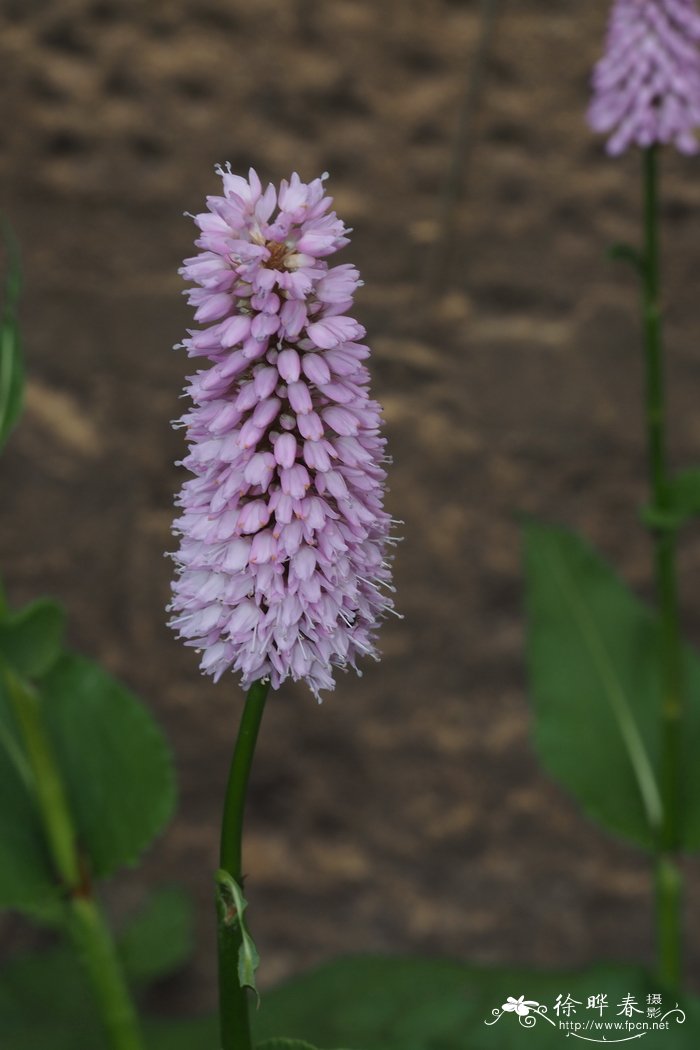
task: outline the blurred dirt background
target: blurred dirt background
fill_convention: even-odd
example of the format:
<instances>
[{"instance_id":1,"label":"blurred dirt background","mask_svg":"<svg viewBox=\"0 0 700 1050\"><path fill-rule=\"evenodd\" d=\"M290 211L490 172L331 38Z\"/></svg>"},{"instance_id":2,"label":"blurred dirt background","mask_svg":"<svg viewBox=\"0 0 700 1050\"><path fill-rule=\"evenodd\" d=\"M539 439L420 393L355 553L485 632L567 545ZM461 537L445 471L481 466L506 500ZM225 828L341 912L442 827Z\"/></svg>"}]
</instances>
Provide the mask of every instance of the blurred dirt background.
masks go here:
<instances>
[{"instance_id":1,"label":"blurred dirt background","mask_svg":"<svg viewBox=\"0 0 700 1050\"><path fill-rule=\"evenodd\" d=\"M147 886L176 881L196 900L198 945L190 970L167 993L184 1010L213 1006L215 977L210 889L220 804L241 696L232 677L213 688L164 625L169 579L171 500L180 483L181 434L170 430L188 361L170 350L190 321L175 269L190 251L194 228L182 215L218 189L212 166L222 160L276 182L295 168L306 178L328 169L338 211L356 231L343 259L359 264L366 282L356 306L374 349L374 390L384 404L392 455L390 509L407 523L395 568L403 620L383 629L384 660L359 679L344 677L319 709L305 687L286 687L269 705L254 773L246 848L250 910L268 984L333 955L358 951L447 953L476 961L569 966L602 957L651 958L651 898L643 856L594 829L537 766L529 741L517 510L577 526L602 547L640 591L648 594L648 547L635 510L645 497L635 282L603 256L610 241L636 237L638 158L609 161L584 124L588 74L600 46L608 4L602 0L506 0L486 68L462 199L454 220L455 256L450 278L433 290L425 274L438 232L439 199L482 15L477 0L3 0L0 10L0 204L17 229L26 265L23 323L30 378L26 414L1 462L0 565L15 604L47 591L69 605L71 642L104 662L149 701L172 741L182 788L178 818L139 870L116 880L109 893L117 914L137 906ZM668 156L665 217L674 458L687 466L700 455L697 273L700 266L700 162ZM689 637L700 638L700 530L689 529L683 545L684 617ZM700 865L689 865L689 961L696 986L700 980ZM15 922L6 925L8 951L24 940Z\"/></svg>"}]
</instances>

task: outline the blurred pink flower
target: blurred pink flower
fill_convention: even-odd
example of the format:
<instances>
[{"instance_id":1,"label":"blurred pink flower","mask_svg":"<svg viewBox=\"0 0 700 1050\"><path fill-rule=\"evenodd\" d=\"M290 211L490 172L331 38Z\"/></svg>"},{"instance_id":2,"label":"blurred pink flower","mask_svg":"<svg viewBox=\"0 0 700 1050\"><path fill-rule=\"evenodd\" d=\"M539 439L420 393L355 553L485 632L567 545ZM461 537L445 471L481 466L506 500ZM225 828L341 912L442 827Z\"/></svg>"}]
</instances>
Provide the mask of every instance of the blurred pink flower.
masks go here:
<instances>
[{"instance_id":1,"label":"blurred pink flower","mask_svg":"<svg viewBox=\"0 0 700 1050\"><path fill-rule=\"evenodd\" d=\"M606 150L612 155L620 154L633 144L645 148L655 144L673 143L683 153L697 153L698 143L694 131L700 124L700 17L694 0L614 0L603 57L598 61L593 74L593 96L588 112L588 121L593 130L610 135Z\"/></svg>"}]
</instances>

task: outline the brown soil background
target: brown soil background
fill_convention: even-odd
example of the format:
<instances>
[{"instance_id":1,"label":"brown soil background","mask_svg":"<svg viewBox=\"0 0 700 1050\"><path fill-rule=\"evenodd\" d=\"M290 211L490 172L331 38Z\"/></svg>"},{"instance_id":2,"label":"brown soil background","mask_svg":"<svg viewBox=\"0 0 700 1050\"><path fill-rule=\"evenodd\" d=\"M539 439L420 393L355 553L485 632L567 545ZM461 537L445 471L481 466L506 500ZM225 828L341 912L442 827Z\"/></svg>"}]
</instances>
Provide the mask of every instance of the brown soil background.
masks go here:
<instances>
[{"instance_id":1,"label":"brown soil background","mask_svg":"<svg viewBox=\"0 0 700 1050\"><path fill-rule=\"evenodd\" d=\"M586 823L570 800L539 770L529 742L518 531L513 512L524 510L577 527L605 550L635 587L648 594L648 546L635 514L645 495L636 289L629 273L603 259L608 243L636 235L638 158L609 161L584 124L588 73L600 46L608 4L555 0L506 1L486 73L461 204L454 218L456 257L449 282L431 294L425 277L458 110L480 27L477 0L227 0L4 0L0 11L1 201L22 242L27 275L22 318L30 378L26 414L1 461L0 564L15 603L46 592L67 602L71 643L101 660L145 698L165 726L176 756L182 794L178 817L138 870L115 880L109 894L118 915L136 906L148 887L172 880L184 884L196 900L198 945L190 970L169 992L183 1010L214 1005L214 974L210 879L216 856L219 808L241 696L232 677L213 688L165 627L172 495L180 484L181 435L170 429L188 362L170 350L190 320L175 268L190 251L194 228L180 216L216 190L215 161L256 167L265 180L329 170L337 209L356 232L343 258L359 264L366 282L356 308L373 344L374 390L384 405L393 459L389 506L406 524L395 568L403 620L386 623L381 664L343 680L319 709L305 687L287 687L269 704L252 786L246 850L251 908L266 985L336 954L360 951L445 953L483 962L570 966L601 958L651 959L651 902L645 858ZM668 156L665 215L674 460L690 465L700 453L697 272L700 268L700 161ZM683 548L684 618L689 637L700 639L700 530L686 533ZM689 864L688 949L692 977L700 982L700 868ZM14 921L5 926L9 951L27 939Z\"/></svg>"}]
</instances>

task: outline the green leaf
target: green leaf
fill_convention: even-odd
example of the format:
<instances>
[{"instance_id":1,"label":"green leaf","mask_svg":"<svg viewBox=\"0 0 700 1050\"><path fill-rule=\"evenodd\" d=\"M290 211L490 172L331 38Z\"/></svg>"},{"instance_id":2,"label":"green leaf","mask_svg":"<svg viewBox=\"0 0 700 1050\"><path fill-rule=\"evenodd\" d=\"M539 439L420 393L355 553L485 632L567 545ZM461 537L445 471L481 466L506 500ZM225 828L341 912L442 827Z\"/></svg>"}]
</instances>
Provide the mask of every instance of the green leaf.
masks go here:
<instances>
[{"instance_id":1,"label":"green leaf","mask_svg":"<svg viewBox=\"0 0 700 1050\"><path fill-rule=\"evenodd\" d=\"M104 877L123 864L133 863L168 819L174 806L174 779L169 751L158 728L144 706L101 668L78 656L64 654L38 683L39 715L45 724L80 845L87 855L95 877ZM0 907L22 910L45 922L58 923L63 916L63 905L40 814L37 785L19 732L5 677L0 675L0 839L3 845L3 861L0 865ZM179 941L161 949L163 960L179 955L185 935L182 922ZM136 967L134 948L126 946Z\"/></svg>"},{"instance_id":2,"label":"green leaf","mask_svg":"<svg viewBox=\"0 0 700 1050\"><path fill-rule=\"evenodd\" d=\"M248 905L236 880L226 870L218 869L216 876L218 891L219 907L223 916L224 925L239 926L241 935L238 963L238 978L240 986L250 988L258 995L255 976L259 963L259 955L244 918L244 914Z\"/></svg>"},{"instance_id":3,"label":"green leaf","mask_svg":"<svg viewBox=\"0 0 700 1050\"><path fill-rule=\"evenodd\" d=\"M22 676L35 680L46 673L59 657L64 633L65 613L61 606L48 599L38 599L15 614L8 614L0 623L0 654Z\"/></svg>"},{"instance_id":4,"label":"green leaf","mask_svg":"<svg viewBox=\"0 0 700 1050\"><path fill-rule=\"evenodd\" d=\"M633 595L595 551L577 537L564 530L530 522L525 530L528 620L528 656L535 716L534 739L543 764L576 798L589 815L609 829L652 849L661 814L658 780L661 692L659 629L656 616ZM696 758L700 737L700 661L688 648L686 655L687 702L684 731L683 794L687 802L682 817L684 846L692 850L700 846L700 766Z\"/></svg>"},{"instance_id":5,"label":"green leaf","mask_svg":"<svg viewBox=\"0 0 700 1050\"><path fill-rule=\"evenodd\" d=\"M652 613L643 607L592 549L571 533L531 522L525 528L528 617L528 656L535 715L535 740L543 765L573 793L589 815L614 831L651 847L663 813L657 785L659 698L660 693L658 629Z\"/></svg>"},{"instance_id":6,"label":"green leaf","mask_svg":"<svg viewBox=\"0 0 700 1050\"><path fill-rule=\"evenodd\" d=\"M118 940L118 950L125 973L132 984L145 984L174 972L184 966L190 957L193 948L191 904L183 891L176 887L166 887L152 894L139 914L132 919Z\"/></svg>"},{"instance_id":7,"label":"green leaf","mask_svg":"<svg viewBox=\"0 0 700 1050\"><path fill-rule=\"evenodd\" d=\"M664 991L640 967L603 965L581 970L546 972L511 968L481 969L453 961L397 958L355 958L335 961L266 993L264 1007L252 1017L257 1039L266 1040L281 1032L322 1047L353 1046L367 1050L521 1050L529 1045L538 1050L556 1050L566 1044L567 1032L539 1019L535 1036L527 1032L513 1013L503 1013L495 1024L487 1025L509 997L524 997L545 1006L553 1019L556 997L569 995L583 1004L577 1008L582 1018L597 1016L586 1009L588 996L606 993L610 1007L605 1019L614 1018L624 996L633 995L644 1010L647 994ZM684 1024L673 1024L663 1035L663 1050L695 1050L700 1036L700 1008L697 1001L686 998L680 1004L688 1013ZM675 1005L676 998L663 993L664 1009Z\"/></svg>"},{"instance_id":8,"label":"green leaf","mask_svg":"<svg viewBox=\"0 0 700 1050\"><path fill-rule=\"evenodd\" d=\"M556 997L569 995L582 1004L576 1008L582 1018L597 1016L586 1009L589 995L607 994L609 1005L606 1019L615 1017L624 996L633 995L641 1007L650 993L662 993L664 1011L677 1001L639 967L610 964L556 973L510 968L482 969L453 961L370 957L339 960L292 980L266 994L264 1007L251 1018L262 1050L299 1050L303 1047L354 1047L370 1050L521 1050L528 1044L539 1050L561 1049L568 1034L538 1019L536 1036L524 1031L515 1015L502 1013L496 1024L487 1025L509 997L524 997L547 1006L551 1018ZM102 1050L105 1043L87 986L72 954L63 948L42 955L14 961L0 970L0 1027L3 1050ZM219 1045L217 1018L209 1016L197 1018L146 1019L144 1026L148 1050L216 1050ZM663 1032L663 1050L695 1050L700 1036L700 1007L697 1000L685 997L679 1002L687 1020Z\"/></svg>"},{"instance_id":9,"label":"green leaf","mask_svg":"<svg viewBox=\"0 0 700 1050\"><path fill-rule=\"evenodd\" d=\"M66 944L46 951L18 958L0 968L0 1026L2 1050L102 1050L107 1042L92 988L75 952ZM180 964L173 949L153 942L158 928L164 938L174 937L180 955L185 947L183 933L188 922L183 895L174 888L155 893L141 915L130 926L120 943L122 958L129 971L127 975L139 984L160 976ZM145 1024L148 1050L213 1050L218 1046L218 1022L215 1016L200 1018L181 1018L170 1020L153 1020ZM158 959L147 964L140 954L150 943ZM174 926L165 927L167 917L174 921Z\"/></svg>"},{"instance_id":10,"label":"green leaf","mask_svg":"<svg viewBox=\"0 0 700 1050\"><path fill-rule=\"evenodd\" d=\"M0 972L0 1030L2 1034L2 1050L96 1050L103 1047L105 1039L92 993L74 953L65 946L39 954L22 957L4 966Z\"/></svg>"},{"instance_id":11,"label":"green leaf","mask_svg":"<svg viewBox=\"0 0 700 1050\"><path fill-rule=\"evenodd\" d=\"M122 865L134 863L172 815L175 797L174 777L170 754L164 738L150 714L137 698L99 666L78 655L64 654L41 681L40 686L46 723L63 776L70 809L80 842L88 856L93 875L104 878Z\"/></svg>"},{"instance_id":12,"label":"green leaf","mask_svg":"<svg viewBox=\"0 0 700 1050\"><path fill-rule=\"evenodd\" d=\"M20 335L16 312L17 302L21 286L21 277L18 247L9 225L5 223L2 228L8 262L8 271L6 279L2 319L0 321L0 448L4 445L22 410L24 385L24 374Z\"/></svg>"}]
</instances>

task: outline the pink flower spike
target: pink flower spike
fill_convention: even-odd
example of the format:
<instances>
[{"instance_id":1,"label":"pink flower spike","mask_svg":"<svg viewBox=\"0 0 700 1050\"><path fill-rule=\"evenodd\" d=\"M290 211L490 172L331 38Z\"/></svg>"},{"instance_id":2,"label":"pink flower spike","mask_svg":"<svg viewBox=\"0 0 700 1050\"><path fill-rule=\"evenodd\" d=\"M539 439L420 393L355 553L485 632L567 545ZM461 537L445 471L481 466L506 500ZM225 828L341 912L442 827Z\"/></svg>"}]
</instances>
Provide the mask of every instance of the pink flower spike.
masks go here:
<instances>
[{"instance_id":1,"label":"pink flower spike","mask_svg":"<svg viewBox=\"0 0 700 1050\"><path fill-rule=\"evenodd\" d=\"M375 638L380 621L392 608L388 552L390 518L383 508L386 454L378 405L369 397L363 327L348 314L360 276L351 264L330 268L326 259L347 243L345 227L333 212L321 178L305 184L296 173L278 188L263 189L254 171L245 178L219 168L224 192L207 199L208 211L197 216L199 254L187 259L180 273L196 286L188 296L202 330L190 332L182 344L190 356L211 359L211 366L190 377L186 390L194 403L182 417L189 448L182 464L192 472L178 498L176 576L172 586L171 626L186 643L202 651L200 667L217 681L228 668L237 672L244 688L267 676L276 690L287 678L306 680L314 694L333 687L334 668L355 666L359 656L376 655Z\"/></svg>"},{"instance_id":2,"label":"pink flower spike","mask_svg":"<svg viewBox=\"0 0 700 1050\"><path fill-rule=\"evenodd\" d=\"M644 148L657 144L673 144L681 153L696 153L700 147L694 131L700 126L700 19L695 0L614 0L611 13L603 58L598 61L593 74L593 93L588 112L588 122L594 131L609 135L606 150L612 155L619 155L632 145Z\"/></svg>"}]
</instances>

